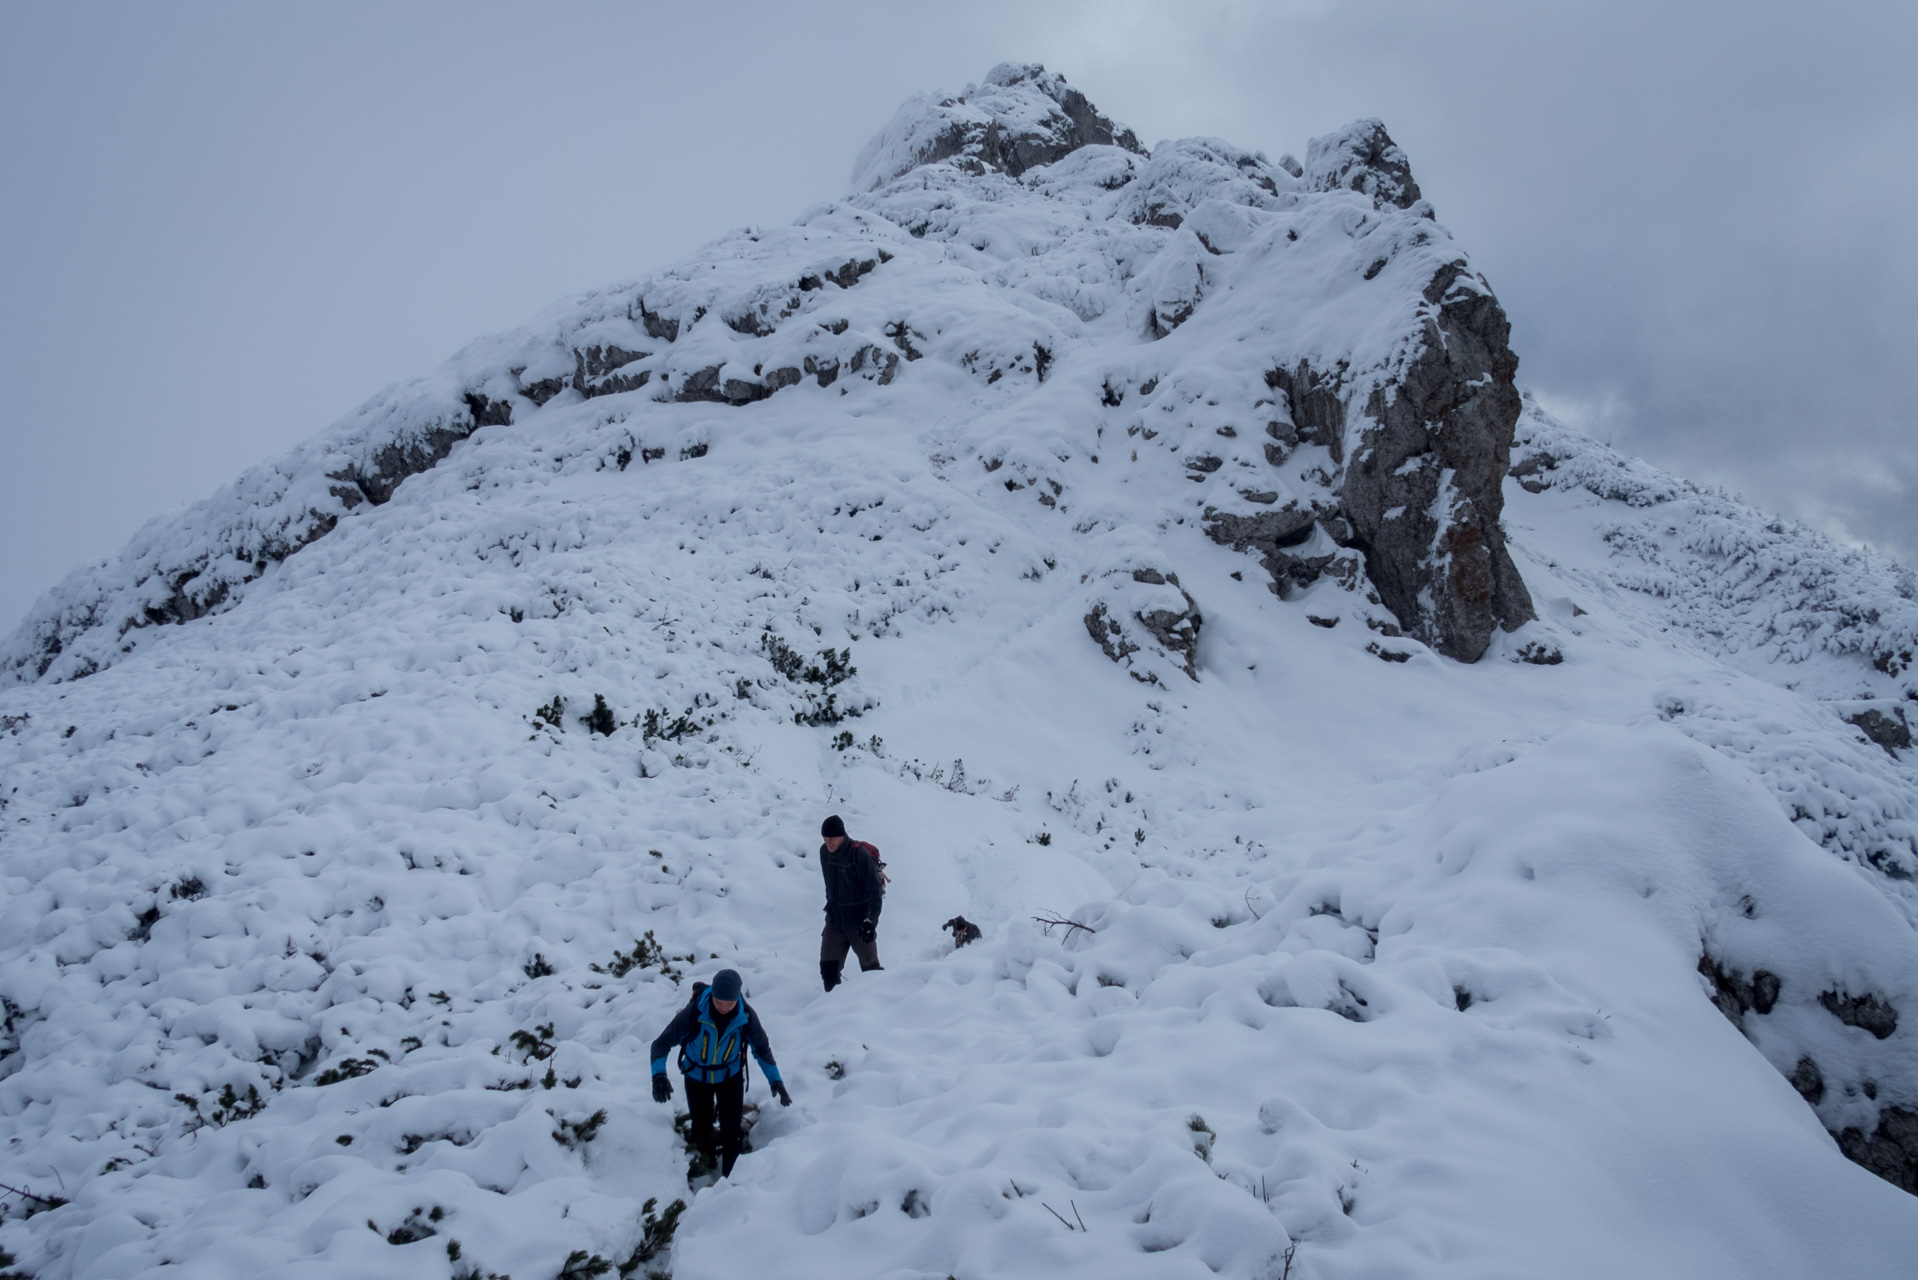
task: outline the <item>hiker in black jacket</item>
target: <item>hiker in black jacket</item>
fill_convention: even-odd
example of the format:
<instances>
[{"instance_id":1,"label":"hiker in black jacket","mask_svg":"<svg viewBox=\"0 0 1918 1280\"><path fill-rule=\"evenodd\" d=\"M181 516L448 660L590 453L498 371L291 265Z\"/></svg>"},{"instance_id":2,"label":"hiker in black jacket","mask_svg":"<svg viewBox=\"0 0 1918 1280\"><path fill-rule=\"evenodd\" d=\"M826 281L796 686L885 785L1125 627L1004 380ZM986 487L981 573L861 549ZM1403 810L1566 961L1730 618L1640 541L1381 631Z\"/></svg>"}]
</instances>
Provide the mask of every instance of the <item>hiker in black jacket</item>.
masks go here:
<instances>
[{"instance_id":1,"label":"hiker in black jacket","mask_svg":"<svg viewBox=\"0 0 1918 1280\"><path fill-rule=\"evenodd\" d=\"M715 1158L713 1127L716 1116L719 1126L718 1161L721 1176L729 1175L738 1156L747 1068L745 1051L748 1046L766 1074L772 1092L783 1106L791 1106L791 1096L783 1082L764 1029L753 1009L741 999L741 976L733 969L718 971L711 985L695 983L692 1000L673 1019L651 1045L654 1100L664 1104L673 1094L667 1071L667 1055L675 1044L680 1048L679 1065L684 1075L691 1122L688 1142L713 1162Z\"/></svg>"},{"instance_id":2,"label":"hiker in black jacket","mask_svg":"<svg viewBox=\"0 0 1918 1280\"><path fill-rule=\"evenodd\" d=\"M883 902L883 883L876 849L848 838L842 818L833 814L822 825L823 842L819 852L826 897L820 968L825 991L838 986L848 950L857 954L862 971L882 969L876 949L876 928Z\"/></svg>"}]
</instances>

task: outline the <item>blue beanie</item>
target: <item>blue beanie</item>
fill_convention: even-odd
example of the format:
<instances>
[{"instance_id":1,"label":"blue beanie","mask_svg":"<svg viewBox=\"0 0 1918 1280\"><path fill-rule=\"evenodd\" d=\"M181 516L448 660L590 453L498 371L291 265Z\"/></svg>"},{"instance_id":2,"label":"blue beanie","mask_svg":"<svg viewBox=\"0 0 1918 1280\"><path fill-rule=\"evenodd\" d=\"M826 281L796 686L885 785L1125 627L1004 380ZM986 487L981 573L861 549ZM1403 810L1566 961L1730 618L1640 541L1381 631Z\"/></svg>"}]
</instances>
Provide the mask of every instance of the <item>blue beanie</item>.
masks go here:
<instances>
[{"instance_id":1,"label":"blue beanie","mask_svg":"<svg viewBox=\"0 0 1918 1280\"><path fill-rule=\"evenodd\" d=\"M711 994L714 999L733 1001L740 999L742 985L742 979L738 972L732 969L722 969L714 976L711 986Z\"/></svg>"}]
</instances>

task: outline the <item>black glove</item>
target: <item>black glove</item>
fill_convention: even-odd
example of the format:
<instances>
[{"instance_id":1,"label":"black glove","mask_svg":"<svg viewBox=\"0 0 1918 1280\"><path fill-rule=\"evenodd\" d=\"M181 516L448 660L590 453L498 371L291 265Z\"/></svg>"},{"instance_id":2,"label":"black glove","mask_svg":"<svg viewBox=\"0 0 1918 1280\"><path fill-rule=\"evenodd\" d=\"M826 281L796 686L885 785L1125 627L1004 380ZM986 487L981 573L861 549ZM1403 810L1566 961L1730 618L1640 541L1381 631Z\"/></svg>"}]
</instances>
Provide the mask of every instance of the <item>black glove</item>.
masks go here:
<instances>
[{"instance_id":1,"label":"black glove","mask_svg":"<svg viewBox=\"0 0 1918 1280\"><path fill-rule=\"evenodd\" d=\"M859 941L870 943L876 940L876 923L873 919L867 918L861 922L858 932Z\"/></svg>"},{"instance_id":2,"label":"black glove","mask_svg":"<svg viewBox=\"0 0 1918 1280\"><path fill-rule=\"evenodd\" d=\"M771 1081L770 1086L771 1092L779 1101L782 1106L790 1106L792 1102L791 1095L782 1081Z\"/></svg>"},{"instance_id":3,"label":"black glove","mask_svg":"<svg viewBox=\"0 0 1918 1280\"><path fill-rule=\"evenodd\" d=\"M653 1098L656 1103L667 1103L672 1097L672 1087L666 1074L660 1073L652 1076L653 1086Z\"/></svg>"}]
</instances>

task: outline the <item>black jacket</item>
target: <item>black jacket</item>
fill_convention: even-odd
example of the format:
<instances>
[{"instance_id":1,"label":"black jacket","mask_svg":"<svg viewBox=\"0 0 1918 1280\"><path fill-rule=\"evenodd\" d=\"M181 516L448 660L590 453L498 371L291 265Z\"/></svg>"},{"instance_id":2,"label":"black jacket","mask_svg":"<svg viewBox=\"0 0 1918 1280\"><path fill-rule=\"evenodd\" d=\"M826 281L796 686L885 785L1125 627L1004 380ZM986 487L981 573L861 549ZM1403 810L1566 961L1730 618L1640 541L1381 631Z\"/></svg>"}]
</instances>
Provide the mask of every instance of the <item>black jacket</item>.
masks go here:
<instances>
[{"instance_id":1,"label":"black jacket","mask_svg":"<svg viewBox=\"0 0 1918 1280\"><path fill-rule=\"evenodd\" d=\"M829 924L849 936L855 935L865 920L877 921L883 904L883 886L875 859L853 840L843 839L838 852L831 852L822 843L819 854L826 895L825 913Z\"/></svg>"}]
</instances>

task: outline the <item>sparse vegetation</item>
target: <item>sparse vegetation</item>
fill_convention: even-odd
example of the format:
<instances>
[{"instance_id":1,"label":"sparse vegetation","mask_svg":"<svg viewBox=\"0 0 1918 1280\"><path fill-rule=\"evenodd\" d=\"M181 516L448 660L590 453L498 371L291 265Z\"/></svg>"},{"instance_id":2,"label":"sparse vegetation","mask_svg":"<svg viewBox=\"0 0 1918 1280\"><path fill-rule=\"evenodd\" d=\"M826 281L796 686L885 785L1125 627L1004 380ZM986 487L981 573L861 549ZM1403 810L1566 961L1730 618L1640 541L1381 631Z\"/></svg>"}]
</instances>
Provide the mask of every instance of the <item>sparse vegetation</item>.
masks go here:
<instances>
[{"instance_id":1,"label":"sparse vegetation","mask_svg":"<svg viewBox=\"0 0 1918 1280\"><path fill-rule=\"evenodd\" d=\"M555 1024L550 1022L536 1026L533 1032L518 1029L511 1034L510 1041L514 1046L524 1052L528 1061L536 1060L543 1061L551 1057L556 1050Z\"/></svg>"},{"instance_id":2,"label":"sparse vegetation","mask_svg":"<svg viewBox=\"0 0 1918 1280\"><path fill-rule=\"evenodd\" d=\"M829 648L819 651L817 663L807 661L769 628L761 635L761 647L773 668L783 679L796 684L815 686L817 692L807 692L807 707L795 710L795 723L813 726L836 724L859 711L840 708L834 688L857 674L857 668L850 665L850 648L833 651Z\"/></svg>"},{"instance_id":3,"label":"sparse vegetation","mask_svg":"<svg viewBox=\"0 0 1918 1280\"><path fill-rule=\"evenodd\" d=\"M608 1118L607 1110L602 1108L583 1121L557 1120L557 1126L552 1135L556 1142L570 1150L576 1150L595 1139L600 1129Z\"/></svg>"},{"instance_id":4,"label":"sparse vegetation","mask_svg":"<svg viewBox=\"0 0 1918 1280\"><path fill-rule=\"evenodd\" d=\"M688 736L695 735L710 726L710 722L704 724L692 718L693 707L668 720L667 714L655 709L647 709L641 723L642 738L649 743L657 738L676 742Z\"/></svg>"},{"instance_id":5,"label":"sparse vegetation","mask_svg":"<svg viewBox=\"0 0 1918 1280\"><path fill-rule=\"evenodd\" d=\"M188 1132L201 1127L222 1127L231 1122L249 1119L263 1111L267 1105L254 1084L248 1084L244 1096L237 1093L232 1084L228 1083L222 1086L212 1110L202 1113L199 1099L186 1093L175 1093L175 1100L187 1107L192 1114L188 1127Z\"/></svg>"},{"instance_id":6,"label":"sparse vegetation","mask_svg":"<svg viewBox=\"0 0 1918 1280\"><path fill-rule=\"evenodd\" d=\"M1217 1136L1201 1114L1195 1113L1188 1118L1187 1125L1189 1131L1192 1135L1195 1153L1209 1164L1212 1158L1212 1149Z\"/></svg>"},{"instance_id":7,"label":"sparse vegetation","mask_svg":"<svg viewBox=\"0 0 1918 1280\"><path fill-rule=\"evenodd\" d=\"M536 730L546 729L556 733L563 732L564 700L556 694L551 702L537 707L530 718Z\"/></svg>"},{"instance_id":8,"label":"sparse vegetation","mask_svg":"<svg viewBox=\"0 0 1918 1280\"><path fill-rule=\"evenodd\" d=\"M642 1206L641 1239L627 1259L619 1264L618 1270L622 1277L630 1276L669 1248L675 1235L680 1218L687 1206L683 1199L675 1199L662 1211L657 1211L657 1198L648 1198ZM648 1280L656 1276L663 1276L663 1272L648 1272Z\"/></svg>"},{"instance_id":9,"label":"sparse vegetation","mask_svg":"<svg viewBox=\"0 0 1918 1280\"><path fill-rule=\"evenodd\" d=\"M315 1086L327 1086L365 1075L377 1068L378 1064L373 1058L357 1058L347 1057L335 1066L320 1073L314 1080Z\"/></svg>"},{"instance_id":10,"label":"sparse vegetation","mask_svg":"<svg viewBox=\"0 0 1918 1280\"><path fill-rule=\"evenodd\" d=\"M622 978L635 969L655 968L676 984L684 973L673 965L674 957L668 956L651 931L647 930L643 938L635 940L631 951L615 951L612 962L604 967L596 963L588 966L593 972L608 974L616 978ZM689 963L695 958L689 955L678 958ZM648 851L658 856L658 851Z\"/></svg>"},{"instance_id":11,"label":"sparse vegetation","mask_svg":"<svg viewBox=\"0 0 1918 1280\"><path fill-rule=\"evenodd\" d=\"M573 1250L555 1280L588 1280L605 1275L613 1269L613 1264L596 1254L590 1254L584 1250Z\"/></svg>"},{"instance_id":12,"label":"sparse vegetation","mask_svg":"<svg viewBox=\"0 0 1918 1280\"><path fill-rule=\"evenodd\" d=\"M604 736L611 736L619 726L619 722L603 695L596 693L594 697L594 707L589 714L579 719L593 733Z\"/></svg>"}]
</instances>

